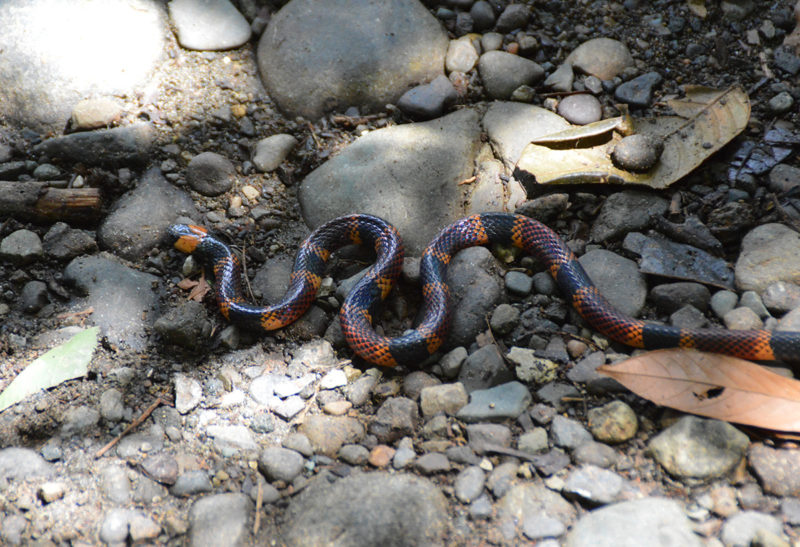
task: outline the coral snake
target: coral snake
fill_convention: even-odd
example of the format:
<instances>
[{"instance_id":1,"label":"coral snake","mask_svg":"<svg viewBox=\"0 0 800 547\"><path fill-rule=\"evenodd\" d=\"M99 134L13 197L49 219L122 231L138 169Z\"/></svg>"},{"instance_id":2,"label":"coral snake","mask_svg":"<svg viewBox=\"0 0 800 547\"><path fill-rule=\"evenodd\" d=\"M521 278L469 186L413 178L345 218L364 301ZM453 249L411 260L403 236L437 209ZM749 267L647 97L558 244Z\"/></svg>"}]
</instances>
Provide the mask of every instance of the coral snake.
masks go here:
<instances>
[{"instance_id":1,"label":"coral snake","mask_svg":"<svg viewBox=\"0 0 800 547\"><path fill-rule=\"evenodd\" d=\"M332 252L348 244L363 244L373 247L377 255L375 263L347 296L340 310L341 326L347 342L354 352L369 362L384 366L420 363L438 350L445 339L450 322L449 288L445 280L447 267L455 253L464 248L495 243L517 247L534 256L549 270L565 297L589 325L612 340L637 348L654 349L671 347L694 348L704 351L728 354L746 359L800 361L800 333L773 332L759 330L689 329L648 323L622 315L600 294L573 253L553 231L538 221L520 215L504 213L483 213L464 218L443 229L423 252L420 268L423 297L420 325L399 337L389 338L377 334L371 326L381 300L386 298L401 271L404 255L403 245L395 228L380 218L363 214L340 217L323 224L302 243L296 258L288 289L282 301L266 308L248 304L242 296L240 259L225 244L201 227L181 224L172 225L167 232L175 248L186 253L193 253L213 269L217 301L222 315L233 324L268 331L284 327L299 318L310 306L320 285L326 262Z\"/></svg>"}]
</instances>

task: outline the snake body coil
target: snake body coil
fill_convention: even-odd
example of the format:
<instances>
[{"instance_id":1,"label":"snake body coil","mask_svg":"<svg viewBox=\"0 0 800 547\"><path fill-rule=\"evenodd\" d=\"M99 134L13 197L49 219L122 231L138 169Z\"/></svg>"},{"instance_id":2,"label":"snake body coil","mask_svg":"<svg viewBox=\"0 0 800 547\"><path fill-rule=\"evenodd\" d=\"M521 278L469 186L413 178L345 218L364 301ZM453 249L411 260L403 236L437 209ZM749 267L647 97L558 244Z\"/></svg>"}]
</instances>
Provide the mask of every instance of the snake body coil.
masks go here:
<instances>
[{"instance_id":1,"label":"snake body coil","mask_svg":"<svg viewBox=\"0 0 800 547\"><path fill-rule=\"evenodd\" d=\"M800 333L711 329L687 329L647 323L622 315L600 294L572 252L552 230L539 222L524 216L504 213L484 213L466 217L445 228L424 251L420 268L423 296L420 325L396 339L379 336L371 326L381 300L386 298L400 273L404 255L403 246L395 228L379 218L361 214L337 218L317 228L299 248L287 292L281 302L265 308L245 303L241 287L241 263L228 247L201 227L175 224L168 231L176 249L194 254L213 267L218 305L223 317L235 324L268 331L288 325L300 317L314 301L329 255L342 246L355 243L373 246L377 255L376 262L347 296L340 310L341 325L347 342L354 352L369 362L384 366L419 363L438 350L445 338L450 324L449 288L445 280L446 269L454 254L464 248L492 243L515 246L532 255L546 266L566 298L591 327L613 340L637 348L653 349L675 347L691 348L756 360L800 361Z\"/></svg>"}]
</instances>

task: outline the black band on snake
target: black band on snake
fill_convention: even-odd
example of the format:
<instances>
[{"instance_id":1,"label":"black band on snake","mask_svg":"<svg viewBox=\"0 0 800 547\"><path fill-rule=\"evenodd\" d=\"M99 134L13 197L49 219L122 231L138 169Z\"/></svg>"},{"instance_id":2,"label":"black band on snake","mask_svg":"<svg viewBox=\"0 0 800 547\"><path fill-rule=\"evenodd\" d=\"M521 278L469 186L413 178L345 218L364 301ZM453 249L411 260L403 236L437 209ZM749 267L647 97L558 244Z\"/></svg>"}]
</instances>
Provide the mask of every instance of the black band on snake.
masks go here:
<instances>
[{"instance_id":1,"label":"black band on snake","mask_svg":"<svg viewBox=\"0 0 800 547\"><path fill-rule=\"evenodd\" d=\"M445 339L450 323L449 288L445 280L446 269L454 254L464 248L492 243L515 246L532 255L547 267L565 297L589 325L612 340L637 348L653 349L679 347L726 354L752 360L800 361L800 332L772 332L761 330L687 329L648 323L622 315L600 294L572 252L552 230L539 222L525 216L503 213L485 213L466 217L445 228L423 252L420 272L423 295L420 325L396 339L379 336L371 326L381 300L386 298L400 273L404 257L403 245L394 227L377 217L360 214L334 219L316 229L299 248L287 292L281 302L265 308L246 303L242 295L240 262L230 248L199 226L173 225L168 232L176 249L186 253L193 253L213 268L218 305L223 316L233 324L268 331L284 327L299 318L313 302L328 258L332 252L348 244L364 244L375 248L377 261L347 296L340 310L340 319L346 341L356 354L369 362L388 367L400 364L418 365L439 349Z\"/></svg>"}]
</instances>

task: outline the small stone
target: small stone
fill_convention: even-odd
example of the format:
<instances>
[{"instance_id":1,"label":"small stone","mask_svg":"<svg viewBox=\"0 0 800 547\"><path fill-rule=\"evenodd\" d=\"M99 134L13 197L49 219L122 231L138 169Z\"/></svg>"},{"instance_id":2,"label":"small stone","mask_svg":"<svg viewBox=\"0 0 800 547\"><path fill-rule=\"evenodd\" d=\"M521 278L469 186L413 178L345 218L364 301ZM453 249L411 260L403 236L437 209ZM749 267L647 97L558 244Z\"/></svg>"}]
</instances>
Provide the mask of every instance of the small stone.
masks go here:
<instances>
[{"instance_id":1,"label":"small stone","mask_svg":"<svg viewBox=\"0 0 800 547\"><path fill-rule=\"evenodd\" d=\"M629 440L636 434L638 427L637 417L631 407L622 401L613 401L601 407L590 409L587 416L589 429L594 437L599 441L609 443L619 443Z\"/></svg>"},{"instance_id":2,"label":"small stone","mask_svg":"<svg viewBox=\"0 0 800 547\"><path fill-rule=\"evenodd\" d=\"M319 385L320 389L333 389L347 385L347 378L345 372L340 369L334 369L325 374L321 380Z\"/></svg>"},{"instance_id":3,"label":"small stone","mask_svg":"<svg viewBox=\"0 0 800 547\"><path fill-rule=\"evenodd\" d=\"M393 458L395 457L398 451L389 446L380 444L374 447L370 452L368 458L368 462L373 466L377 468L381 468L385 467L391 463ZM411 460L417 455L412 452ZM405 467L402 465L396 468Z\"/></svg>"},{"instance_id":4,"label":"small stone","mask_svg":"<svg viewBox=\"0 0 800 547\"><path fill-rule=\"evenodd\" d=\"M611 155L612 160L619 168L638 173L648 171L655 166L663 152L663 142L646 135L640 134L634 134L623 138L614 148Z\"/></svg>"},{"instance_id":5,"label":"small stone","mask_svg":"<svg viewBox=\"0 0 800 547\"><path fill-rule=\"evenodd\" d=\"M369 461L370 451L366 448L360 445L354 444L345 444L340 449L338 453L339 458L351 465L363 465Z\"/></svg>"},{"instance_id":6,"label":"small stone","mask_svg":"<svg viewBox=\"0 0 800 547\"><path fill-rule=\"evenodd\" d=\"M518 309L506 303L499 305L492 314L490 321L490 328L499 335L504 335L510 333L519 322L520 313Z\"/></svg>"},{"instance_id":7,"label":"small stone","mask_svg":"<svg viewBox=\"0 0 800 547\"><path fill-rule=\"evenodd\" d=\"M236 178L236 170L232 163L225 157L213 152L203 152L192 158L187 167L186 174L187 181L194 190L206 196L216 196L228 191L232 186Z\"/></svg>"},{"instance_id":8,"label":"small stone","mask_svg":"<svg viewBox=\"0 0 800 547\"><path fill-rule=\"evenodd\" d=\"M559 415L555 415L552 422L551 429L551 434L555 445L566 448L572 449L576 448L582 444L593 440L591 434L577 421Z\"/></svg>"},{"instance_id":9,"label":"small stone","mask_svg":"<svg viewBox=\"0 0 800 547\"><path fill-rule=\"evenodd\" d=\"M791 94L786 91L783 91L770 99L768 104L769 109L775 114L783 114L789 111L794 104L794 99Z\"/></svg>"},{"instance_id":10,"label":"small stone","mask_svg":"<svg viewBox=\"0 0 800 547\"><path fill-rule=\"evenodd\" d=\"M521 272L513 271L509 271L505 277L505 281L506 289L511 293L520 296L525 296L530 294L533 286L533 281L531 277Z\"/></svg>"},{"instance_id":11,"label":"small stone","mask_svg":"<svg viewBox=\"0 0 800 547\"><path fill-rule=\"evenodd\" d=\"M592 505L608 504L615 500L622 490L624 483L622 477L611 471L590 465L586 465L570 473L564 485L563 491L566 496L579 499Z\"/></svg>"},{"instance_id":12,"label":"small stone","mask_svg":"<svg viewBox=\"0 0 800 547\"><path fill-rule=\"evenodd\" d=\"M468 466L461 471L456 477L453 484L456 497L463 503L470 503L476 499L483 492L485 481L484 471L477 466Z\"/></svg>"},{"instance_id":13,"label":"small stone","mask_svg":"<svg viewBox=\"0 0 800 547\"><path fill-rule=\"evenodd\" d=\"M434 453L425 454L417 459L415 463L415 468L420 472L427 475L437 473L443 473L450 470L450 462L444 454L434 452Z\"/></svg>"},{"instance_id":14,"label":"small stone","mask_svg":"<svg viewBox=\"0 0 800 547\"><path fill-rule=\"evenodd\" d=\"M514 365L517 378L523 382L539 384L545 384L554 380L560 365L552 360L536 356L534 350L526 348L522 348L514 346L510 350L506 357Z\"/></svg>"},{"instance_id":15,"label":"small stone","mask_svg":"<svg viewBox=\"0 0 800 547\"><path fill-rule=\"evenodd\" d=\"M303 471L304 463L304 459L302 455L295 451L280 447L271 447L264 450L259 457L258 463L259 469L269 480L281 480L285 482L290 482Z\"/></svg>"},{"instance_id":16,"label":"small stone","mask_svg":"<svg viewBox=\"0 0 800 547\"><path fill-rule=\"evenodd\" d=\"M711 308L717 316L717 317L722 318L729 312L735 308L738 302L738 295L732 291L722 290L717 292L711 297L710 304Z\"/></svg>"},{"instance_id":17,"label":"small stone","mask_svg":"<svg viewBox=\"0 0 800 547\"><path fill-rule=\"evenodd\" d=\"M457 382L453 384L445 384L423 388L420 394L420 405L422 410L423 416L429 417L441 413L449 415L454 415L463 407L468 403L469 397L462 384Z\"/></svg>"},{"instance_id":18,"label":"small stone","mask_svg":"<svg viewBox=\"0 0 800 547\"><path fill-rule=\"evenodd\" d=\"M112 388L103 392L100 398L100 414L103 419L110 422L117 422L123 419L125 412L122 393L116 389Z\"/></svg>"},{"instance_id":19,"label":"small stone","mask_svg":"<svg viewBox=\"0 0 800 547\"><path fill-rule=\"evenodd\" d=\"M66 491L65 483L53 481L42 483L37 490L37 497L45 503L50 503L62 498Z\"/></svg>"},{"instance_id":20,"label":"small stone","mask_svg":"<svg viewBox=\"0 0 800 547\"><path fill-rule=\"evenodd\" d=\"M0 258L18 266L26 265L40 259L44 254L41 240L37 234L29 230L21 229L13 232L0 241Z\"/></svg>"},{"instance_id":21,"label":"small stone","mask_svg":"<svg viewBox=\"0 0 800 547\"><path fill-rule=\"evenodd\" d=\"M213 488L207 472L203 470L191 470L183 473L177 477L175 484L170 487L169 491L173 496L180 497L189 497L198 494L211 492Z\"/></svg>"},{"instance_id":22,"label":"small stone","mask_svg":"<svg viewBox=\"0 0 800 547\"><path fill-rule=\"evenodd\" d=\"M123 111L121 104L116 100L111 98L102 97L94 99L86 99L79 102L73 107L71 118L71 124L74 129L82 130L95 129L108 126L116 122L121 118Z\"/></svg>"},{"instance_id":23,"label":"small stone","mask_svg":"<svg viewBox=\"0 0 800 547\"><path fill-rule=\"evenodd\" d=\"M459 410L456 416L461 420L472 423L487 420L494 420L515 419L527 408L531 401L531 395L526 386L518 382L511 382L484 390L472 391L470 403Z\"/></svg>"},{"instance_id":24,"label":"small stone","mask_svg":"<svg viewBox=\"0 0 800 547\"><path fill-rule=\"evenodd\" d=\"M745 330L760 329L763 327L763 323L759 317L752 309L744 307L740 307L727 312L723 317L723 321L728 329L737 330Z\"/></svg>"},{"instance_id":25,"label":"small stone","mask_svg":"<svg viewBox=\"0 0 800 547\"><path fill-rule=\"evenodd\" d=\"M575 94L563 98L559 103L557 109L557 113L571 123L579 125L584 125L598 121L602 118L602 108L598 99L592 95L588 94Z\"/></svg>"},{"instance_id":26,"label":"small stone","mask_svg":"<svg viewBox=\"0 0 800 547\"><path fill-rule=\"evenodd\" d=\"M202 399L202 387L198 381L192 378L182 374L176 374L173 380L175 389L175 407L178 412L182 414L186 414L195 408L199 404Z\"/></svg>"},{"instance_id":27,"label":"small stone","mask_svg":"<svg viewBox=\"0 0 800 547\"><path fill-rule=\"evenodd\" d=\"M547 431L541 427L536 427L531 430L526 432L519 437L518 442L518 449L524 452L532 454L544 451L548 449L548 442Z\"/></svg>"},{"instance_id":28,"label":"small stone","mask_svg":"<svg viewBox=\"0 0 800 547\"><path fill-rule=\"evenodd\" d=\"M265 172L270 172L278 168L292 150L298 143L297 139L293 136L288 134L276 134L261 140L256 144L252 158L253 162L260 171Z\"/></svg>"}]
</instances>

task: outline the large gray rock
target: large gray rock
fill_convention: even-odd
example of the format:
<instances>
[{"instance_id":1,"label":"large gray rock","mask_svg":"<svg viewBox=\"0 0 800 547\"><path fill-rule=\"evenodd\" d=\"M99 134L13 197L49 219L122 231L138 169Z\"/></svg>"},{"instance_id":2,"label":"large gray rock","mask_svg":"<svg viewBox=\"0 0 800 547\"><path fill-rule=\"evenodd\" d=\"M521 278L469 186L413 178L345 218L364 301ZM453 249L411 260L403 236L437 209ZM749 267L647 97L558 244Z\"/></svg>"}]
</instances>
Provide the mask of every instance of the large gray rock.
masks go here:
<instances>
[{"instance_id":1,"label":"large gray rock","mask_svg":"<svg viewBox=\"0 0 800 547\"><path fill-rule=\"evenodd\" d=\"M144 84L163 52L165 31L163 12L155 3L143 0L8 0L0 3L0 72L0 115L18 123L40 131L63 129L75 104L90 95L130 94L138 86Z\"/></svg>"},{"instance_id":2,"label":"large gray rock","mask_svg":"<svg viewBox=\"0 0 800 547\"><path fill-rule=\"evenodd\" d=\"M158 246L167 227L181 215L196 219L199 216L191 198L183 191L176 188L167 182L157 167L147 171L136 188L123 196L115 205L113 212L107 216L98 231L98 238L102 246L129 260L138 260L154 247Z\"/></svg>"},{"instance_id":3,"label":"large gray rock","mask_svg":"<svg viewBox=\"0 0 800 547\"><path fill-rule=\"evenodd\" d=\"M442 72L449 40L440 25L424 6L416 0L292 0L272 17L258 47L258 62L262 77L271 95L283 110L290 114L316 119L327 111L355 106L365 110L382 110L387 103L393 103L412 85L431 81Z\"/></svg>"},{"instance_id":4,"label":"large gray rock","mask_svg":"<svg viewBox=\"0 0 800 547\"><path fill-rule=\"evenodd\" d=\"M297 496L293 498L285 514L281 540L286 546L303 546L336 545L342 547L369 545L399 546L404 545L437 545L445 543L444 536L449 518L446 500L440 490L428 480L410 475L375 472L358 474L330 483L326 478L317 478Z\"/></svg>"},{"instance_id":5,"label":"large gray rock","mask_svg":"<svg viewBox=\"0 0 800 547\"><path fill-rule=\"evenodd\" d=\"M479 147L480 128L476 111L465 109L433 121L381 129L361 137L342 152L308 175L300 187L299 198L306 222L313 228L335 217L356 212L372 214L385 219L397 227L410 254L419 254L442 227L464 215L462 187L457 183L472 175L475 156Z\"/></svg>"},{"instance_id":6,"label":"large gray rock","mask_svg":"<svg viewBox=\"0 0 800 547\"><path fill-rule=\"evenodd\" d=\"M81 305L81 309L92 308L91 321L98 326L112 344L124 345L136 350L145 349L147 340L147 328L158 311L158 295L159 279L155 276L131 269L102 254L94 256L76 258L64 269L64 280L74 285L89 297Z\"/></svg>"}]
</instances>

